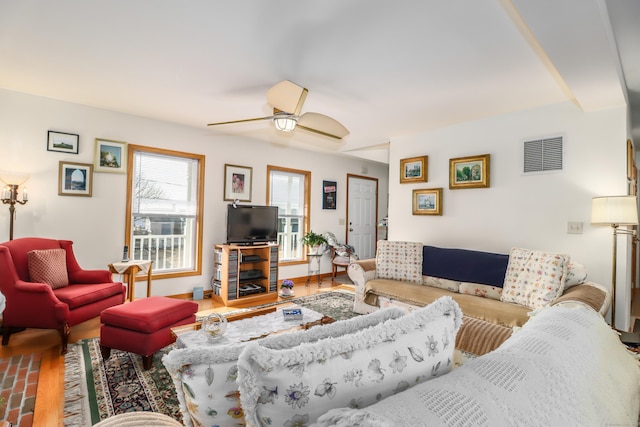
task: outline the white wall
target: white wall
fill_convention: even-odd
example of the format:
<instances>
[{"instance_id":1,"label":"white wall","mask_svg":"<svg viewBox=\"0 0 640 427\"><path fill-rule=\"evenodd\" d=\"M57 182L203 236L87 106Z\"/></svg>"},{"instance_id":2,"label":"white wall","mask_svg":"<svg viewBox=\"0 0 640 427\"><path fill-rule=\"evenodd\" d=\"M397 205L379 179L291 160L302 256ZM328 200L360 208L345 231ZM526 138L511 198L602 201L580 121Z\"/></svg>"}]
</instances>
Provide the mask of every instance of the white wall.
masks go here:
<instances>
[{"instance_id":1,"label":"white wall","mask_svg":"<svg viewBox=\"0 0 640 427\"><path fill-rule=\"evenodd\" d=\"M253 167L252 204L266 204L266 164L312 171L312 229L322 233L332 230L343 242L346 234L344 225L339 225L339 219L346 219L346 177L348 173L378 178L380 185L380 218L387 213L388 166L384 164L343 156L296 150L266 142L228 136L213 136L204 128L193 128L0 89L0 170L31 173L27 185L31 199L26 205L16 207L17 215L14 227L14 237L38 236L73 240L76 255L83 268L106 268L107 264L120 259L124 242L126 190L126 174L94 173L93 197L58 196L58 162L62 160L83 163L94 163L95 138L118 140L138 145L156 147L206 155L203 257L203 274L199 277L157 280L153 284L153 295L171 295L191 292L194 286L203 286L209 290L212 267L213 245L226 239L226 203L223 199L224 163ZM79 155L47 151L47 130L80 134ZM337 180L337 210L322 210L322 180ZM307 265L280 267L279 278L306 276ZM0 208L0 241L9 240L9 208ZM143 296L147 287L140 283L136 289L136 296ZM331 270L328 259L322 266L323 273Z\"/></svg>"},{"instance_id":2,"label":"white wall","mask_svg":"<svg viewBox=\"0 0 640 427\"><path fill-rule=\"evenodd\" d=\"M462 124L393 140L390 148L389 231L390 239L416 241L443 247L457 247L506 253L514 246L569 254L573 259L586 265L591 280L610 288L612 265L612 235L610 227L590 226L591 199L595 196L627 194L626 163L627 117L625 108L584 113L571 103L556 105ZM563 172L522 175L521 141L557 135L564 135L566 168ZM491 186L487 189L449 190L449 158L486 154L491 154ZM616 326L626 328L628 324L630 298L625 237L619 237ZM412 216L412 189L443 187L443 216ZM399 184L399 159L428 154L428 182L423 184ZM575 235L566 233L568 221L583 221L584 234Z\"/></svg>"}]
</instances>

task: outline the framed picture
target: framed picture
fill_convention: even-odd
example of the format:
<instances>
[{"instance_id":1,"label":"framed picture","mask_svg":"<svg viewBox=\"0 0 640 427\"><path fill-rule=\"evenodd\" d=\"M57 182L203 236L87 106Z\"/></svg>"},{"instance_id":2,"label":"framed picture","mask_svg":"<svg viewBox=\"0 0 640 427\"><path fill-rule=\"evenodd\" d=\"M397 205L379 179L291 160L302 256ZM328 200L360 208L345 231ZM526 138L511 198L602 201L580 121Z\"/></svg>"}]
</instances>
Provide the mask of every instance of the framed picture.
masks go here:
<instances>
[{"instance_id":1,"label":"framed picture","mask_svg":"<svg viewBox=\"0 0 640 427\"><path fill-rule=\"evenodd\" d=\"M69 133L53 131L48 131L47 148L48 151L52 151L76 154L78 154L79 146L79 135Z\"/></svg>"},{"instance_id":2,"label":"framed picture","mask_svg":"<svg viewBox=\"0 0 640 427\"><path fill-rule=\"evenodd\" d=\"M337 182L333 181L323 181L323 190L322 209L330 209L335 210L336 208L337 186Z\"/></svg>"},{"instance_id":3,"label":"framed picture","mask_svg":"<svg viewBox=\"0 0 640 427\"><path fill-rule=\"evenodd\" d=\"M232 201L237 200L243 202L251 202L252 176L252 167L248 167L235 165L225 164L224 181L224 201Z\"/></svg>"},{"instance_id":4,"label":"framed picture","mask_svg":"<svg viewBox=\"0 0 640 427\"><path fill-rule=\"evenodd\" d=\"M442 215L442 200L443 188L435 188L433 189L421 189L413 190L413 209L412 211L413 215Z\"/></svg>"},{"instance_id":5,"label":"framed picture","mask_svg":"<svg viewBox=\"0 0 640 427\"><path fill-rule=\"evenodd\" d=\"M449 189L476 188L486 188L490 187L490 154L457 158L450 159L450 178Z\"/></svg>"},{"instance_id":6,"label":"framed picture","mask_svg":"<svg viewBox=\"0 0 640 427\"><path fill-rule=\"evenodd\" d=\"M127 159L127 143L125 142L102 139L96 138L96 143L94 167L96 172L126 173Z\"/></svg>"},{"instance_id":7,"label":"framed picture","mask_svg":"<svg viewBox=\"0 0 640 427\"><path fill-rule=\"evenodd\" d=\"M408 158L400 160L400 183L428 182L428 156L420 156L418 157Z\"/></svg>"},{"instance_id":8,"label":"framed picture","mask_svg":"<svg viewBox=\"0 0 640 427\"><path fill-rule=\"evenodd\" d=\"M67 196L79 196L92 197L93 166L92 164L77 163L73 162L59 161L59 176L58 195Z\"/></svg>"}]
</instances>

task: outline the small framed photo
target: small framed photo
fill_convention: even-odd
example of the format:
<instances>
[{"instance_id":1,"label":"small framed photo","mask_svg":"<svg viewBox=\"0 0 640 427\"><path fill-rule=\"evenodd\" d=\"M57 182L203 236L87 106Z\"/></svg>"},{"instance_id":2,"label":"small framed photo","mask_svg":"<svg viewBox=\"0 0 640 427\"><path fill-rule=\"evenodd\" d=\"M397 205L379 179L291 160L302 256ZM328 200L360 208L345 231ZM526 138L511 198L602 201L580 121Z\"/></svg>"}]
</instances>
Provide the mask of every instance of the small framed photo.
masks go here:
<instances>
[{"instance_id":1,"label":"small framed photo","mask_svg":"<svg viewBox=\"0 0 640 427\"><path fill-rule=\"evenodd\" d=\"M400 160L400 183L428 182L428 156L420 156Z\"/></svg>"},{"instance_id":2,"label":"small framed photo","mask_svg":"<svg viewBox=\"0 0 640 427\"><path fill-rule=\"evenodd\" d=\"M412 211L413 215L442 215L442 200L443 188L435 188L433 189L421 189L413 190L413 209Z\"/></svg>"},{"instance_id":3,"label":"small framed photo","mask_svg":"<svg viewBox=\"0 0 640 427\"><path fill-rule=\"evenodd\" d=\"M102 139L96 138L96 143L94 167L96 172L126 173L127 159L127 143L125 142Z\"/></svg>"},{"instance_id":4,"label":"small framed photo","mask_svg":"<svg viewBox=\"0 0 640 427\"><path fill-rule=\"evenodd\" d=\"M332 210L336 210L337 185L337 181L323 181L323 188L322 209Z\"/></svg>"},{"instance_id":5,"label":"small framed photo","mask_svg":"<svg viewBox=\"0 0 640 427\"><path fill-rule=\"evenodd\" d=\"M79 146L79 135L69 133L53 131L48 131L47 148L48 151L51 151L67 153L78 154Z\"/></svg>"},{"instance_id":6,"label":"small framed photo","mask_svg":"<svg viewBox=\"0 0 640 427\"><path fill-rule=\"evenodd\" d=\"M243 202L251 202L252 176L252 167L248 167L235 165L225 164L224 179L224 201L233 201L237 200Z\"/></svg>"},{"instance_id":7,"label":"small framed photo","mask_svg":"<svg viewBox=\"0 0 640 427\"><path fill-rule=\"evenodd\" d=\"M67 196L79 196L92 197L93 166L92 164L77 163L73 162L59 161L59 176L58 195Z\"/></svg>"},{"instance_id":8,"label":"small framed photo","mask_svg":"<svg viewBox=\"0 0 640 427\"><path fill-rule=\"evenodd\" d=\"M490 188L490 154L457 158L450 159L450 178L449 189L476 188Z\"/></svg>"}]
</instances>

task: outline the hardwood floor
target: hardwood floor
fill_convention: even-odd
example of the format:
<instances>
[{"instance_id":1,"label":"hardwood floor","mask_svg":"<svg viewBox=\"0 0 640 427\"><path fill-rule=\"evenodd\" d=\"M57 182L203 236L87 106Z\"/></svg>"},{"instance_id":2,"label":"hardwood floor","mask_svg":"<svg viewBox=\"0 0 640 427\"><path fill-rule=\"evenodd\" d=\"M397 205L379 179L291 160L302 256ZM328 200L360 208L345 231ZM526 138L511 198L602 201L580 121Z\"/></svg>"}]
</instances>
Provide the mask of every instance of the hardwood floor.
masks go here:
<instances>
[{"instance_id":1,"label":"hardwood floor","mask_svg":"<svg viewBox=\"0 0 640 427\"><path fill-rule=\"evenodd\" d=\"M17 354L42 353L41 365L34 414L33 426L42 427L63 427L64 389L64 358L60 353L61 349L59 336L56 330L29 329L12 335L8 346L0 346L0 358L7 358ZM73 343L85 339L99 336L100 321L98 317L75 326L71 330L69 342ZM339 283L332 283L330 278L323 278L322 284L312 283L307 286L302 283L297 283L294 288L296 297L328 291L342 287ZM243 306L238 306L230 308L225 307L208 298L198 301L199 309L203 311L214 308L221 312L238 309ZM279 296L277 300L285 300Z\"/></svg>"}]
</instances>

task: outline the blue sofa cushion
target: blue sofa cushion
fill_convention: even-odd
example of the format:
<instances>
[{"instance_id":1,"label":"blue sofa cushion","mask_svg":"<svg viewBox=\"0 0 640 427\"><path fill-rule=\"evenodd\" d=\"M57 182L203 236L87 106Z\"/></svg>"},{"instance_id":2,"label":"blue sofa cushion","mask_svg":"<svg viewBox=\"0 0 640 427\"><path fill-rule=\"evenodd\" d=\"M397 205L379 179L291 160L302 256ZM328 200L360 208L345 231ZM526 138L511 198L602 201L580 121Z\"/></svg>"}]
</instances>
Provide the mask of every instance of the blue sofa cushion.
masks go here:
<instances>
[{"instance_id":1,"label":"blue sofa cushion","mask_svg":"<svg viewBox=\"0 0 640 427\"><path fill-rule=\"evenodd\" d=\"M509 258L508 254L500 254L462 249L433 247L425 245L423 249L423 275L436 277L463 282L486 284L502 288L505 276Z\"/></svg>"}]
</instances>

